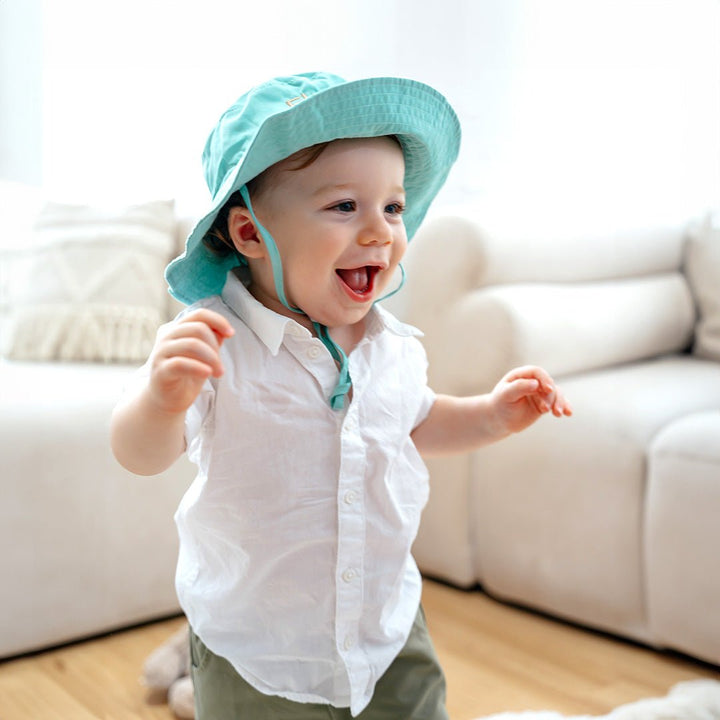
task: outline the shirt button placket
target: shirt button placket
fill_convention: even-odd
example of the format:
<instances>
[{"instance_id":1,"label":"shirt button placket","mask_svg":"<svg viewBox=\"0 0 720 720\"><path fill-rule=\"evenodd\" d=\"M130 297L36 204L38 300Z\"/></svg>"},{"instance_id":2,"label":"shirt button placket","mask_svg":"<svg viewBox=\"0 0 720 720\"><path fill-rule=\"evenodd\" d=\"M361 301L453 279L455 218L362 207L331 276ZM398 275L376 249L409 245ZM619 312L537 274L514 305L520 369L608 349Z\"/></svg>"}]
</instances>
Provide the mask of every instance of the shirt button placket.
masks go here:
<instances>
[{"instance_id":1,"label":"shirt button placket","mask_svg":"<svg viewBox=\"0 0 720 720\"><path fill-rule=\"evenodd\" d=\"M357 642L359 621L362 611L363 595L362 571L364 556L365 522L364 517L363 486L366 460L363 442L358 432L357 409L351 405L344 420L340 435L341 455L338 495L338 511L337 602L336 627L339 649L344 655L350 655ZM348 666L352 664L347 656L344 660Z\"/></svg>"}]
</instances>

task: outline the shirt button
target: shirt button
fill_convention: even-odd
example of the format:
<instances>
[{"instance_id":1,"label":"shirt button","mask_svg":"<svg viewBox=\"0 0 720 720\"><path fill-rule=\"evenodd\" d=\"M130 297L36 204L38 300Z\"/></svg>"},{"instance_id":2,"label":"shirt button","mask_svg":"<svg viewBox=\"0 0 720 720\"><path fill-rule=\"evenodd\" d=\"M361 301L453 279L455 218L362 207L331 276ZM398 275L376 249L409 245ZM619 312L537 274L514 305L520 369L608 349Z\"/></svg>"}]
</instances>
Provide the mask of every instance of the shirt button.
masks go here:
<instances>
[{"instance_id":1,"label":"shirt button","mask_svg":"<svg viewBox=\"0 0 720 720\"><path fill-rule=\"evenodd\" d=\"M351 568L349 568L344 571L342 575L342 579L347 583L351 582L355 578L357 574L355 570Z\"/></svg>"},{"instance_id":2,"label":"shirt button","mask_svg":"<svg viewBox=\"0 0 720 720\"><path fill-rule=\"evenodd\" d=\"M344 498L344 502L349 505L351 505L355 503L357 499L357 494L354 490L350 490L345 493Z\"/></svg>"},{"instance_id":3,"label":"shirt button","mask_svg":"<svg viewBox=\"0 0 720 720\"><path fill-rule=\"evenodd\" d=\"M307 356L311 359L317 359L321 352L320 348L316 346L313 346L309 348L307 352Z\"/></svg>"},{"instance_id":4,"label":"shirt button","mask_svg":"<svg viewBox=\"0 0 720 720\"><path fill-rule=\"evenodd\" d=\"M343 644L343 648L347 651L351 649L354 645L354 641L352 637L351 636L347 636L344 641Z\"/></svg>"}]
</instances>

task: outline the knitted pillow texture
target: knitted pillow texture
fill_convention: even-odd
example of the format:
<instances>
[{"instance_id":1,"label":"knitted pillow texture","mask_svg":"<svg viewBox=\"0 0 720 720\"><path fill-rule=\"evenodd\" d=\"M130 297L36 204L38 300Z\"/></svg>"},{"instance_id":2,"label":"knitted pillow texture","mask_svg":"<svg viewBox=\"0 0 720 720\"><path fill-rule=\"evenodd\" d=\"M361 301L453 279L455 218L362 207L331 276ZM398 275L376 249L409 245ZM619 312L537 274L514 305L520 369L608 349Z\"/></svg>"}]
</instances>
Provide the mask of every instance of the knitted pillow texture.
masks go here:
<instances>
[{"instance_id":1,"label":"knitted pillow texture","mask_svg":"<svg viewBox=\"0 0 720 720\"><path fill-rule=\"evenodd\" d=\"M174 204L170 201L158 201L116 209L49 203L39 212L29 244L5 253L7 318L3 328L2 349L4 355L12 360L136 362L144 360L151 350L157 329L167 319L169 297L163 275L164 268L176 249Z\"/></svg>"}]
</instances>

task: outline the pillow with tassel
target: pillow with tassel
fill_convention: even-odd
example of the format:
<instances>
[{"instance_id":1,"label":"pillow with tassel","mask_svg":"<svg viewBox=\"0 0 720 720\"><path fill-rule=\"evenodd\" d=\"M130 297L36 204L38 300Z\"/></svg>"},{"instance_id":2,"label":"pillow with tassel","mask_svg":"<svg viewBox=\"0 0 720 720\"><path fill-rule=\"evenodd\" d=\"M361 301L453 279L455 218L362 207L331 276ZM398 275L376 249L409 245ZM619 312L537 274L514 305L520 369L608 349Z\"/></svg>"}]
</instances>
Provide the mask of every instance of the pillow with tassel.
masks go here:
<instances>
[{"instance_id":1,"label":"pillow with tassel","mask_svg":"<svg viewBox=\"0 0 720 720\"><path fill-rule=\"evenodd\" d=\"M174 205L172 201L158 201L115 209L53 203L48 203L38 215L29 245L5 253L7 319L3 328L2 349L4 356L13 360L62 361L142 362L152 348L158 326L167 321L169 298L163 274L166 264L176 251Z\"/></svg>"}]
</instances>

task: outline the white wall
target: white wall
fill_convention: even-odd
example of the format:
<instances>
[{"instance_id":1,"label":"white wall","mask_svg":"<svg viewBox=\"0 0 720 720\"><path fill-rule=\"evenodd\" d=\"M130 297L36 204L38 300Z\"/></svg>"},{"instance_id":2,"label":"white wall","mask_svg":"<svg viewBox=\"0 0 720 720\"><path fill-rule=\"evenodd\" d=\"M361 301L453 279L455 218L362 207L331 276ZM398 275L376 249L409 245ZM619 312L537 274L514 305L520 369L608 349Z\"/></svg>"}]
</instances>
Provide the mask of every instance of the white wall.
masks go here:
<instances>
[{"instance_id":1,"label":"white wall","mask_svg":"<svg viewBox=\"0 0 720 720\"><path fill-rule=\"evenodd\" d=\"M7 0L0 3L0 177L9 177L16 181L34 185L41 183L43 162L42 143L42 0Z\"/></svg>"},{"instance_id":2,"label":"white wall","mask_svg":"<svg viewBox=\"0 0 720 720\"><path fill-rule=\"evenodd\" d=\"M17 106L30 123L18 142L29 158L42 146L42 180L51 195L84 199L175 197L188 212L201 211L207 197L198 160L206 137L219 114L247 87L274 74L324 68L349 77L382 74L407 75L437 86L455 104L464 127L463 154L438 202L475 204L480 214L538 223L567 219L600 224L641 223L692 214L720 201L720 0L442 0L266 0L259 2L216 0L188 4L161 0L127 0L121 4L86 0L34 0L42 3L42 42L29 42L34 58L27 63L0 54L0 77L20 82L42 61L40 130L33 127L28 101ZM2 0L0 40L15 32L18 10L29 0ZM0 177L18 179L17 164L0 155ZM0 147L6 147L13 123L1 122Z\"/></svg>"}]
</instances>

